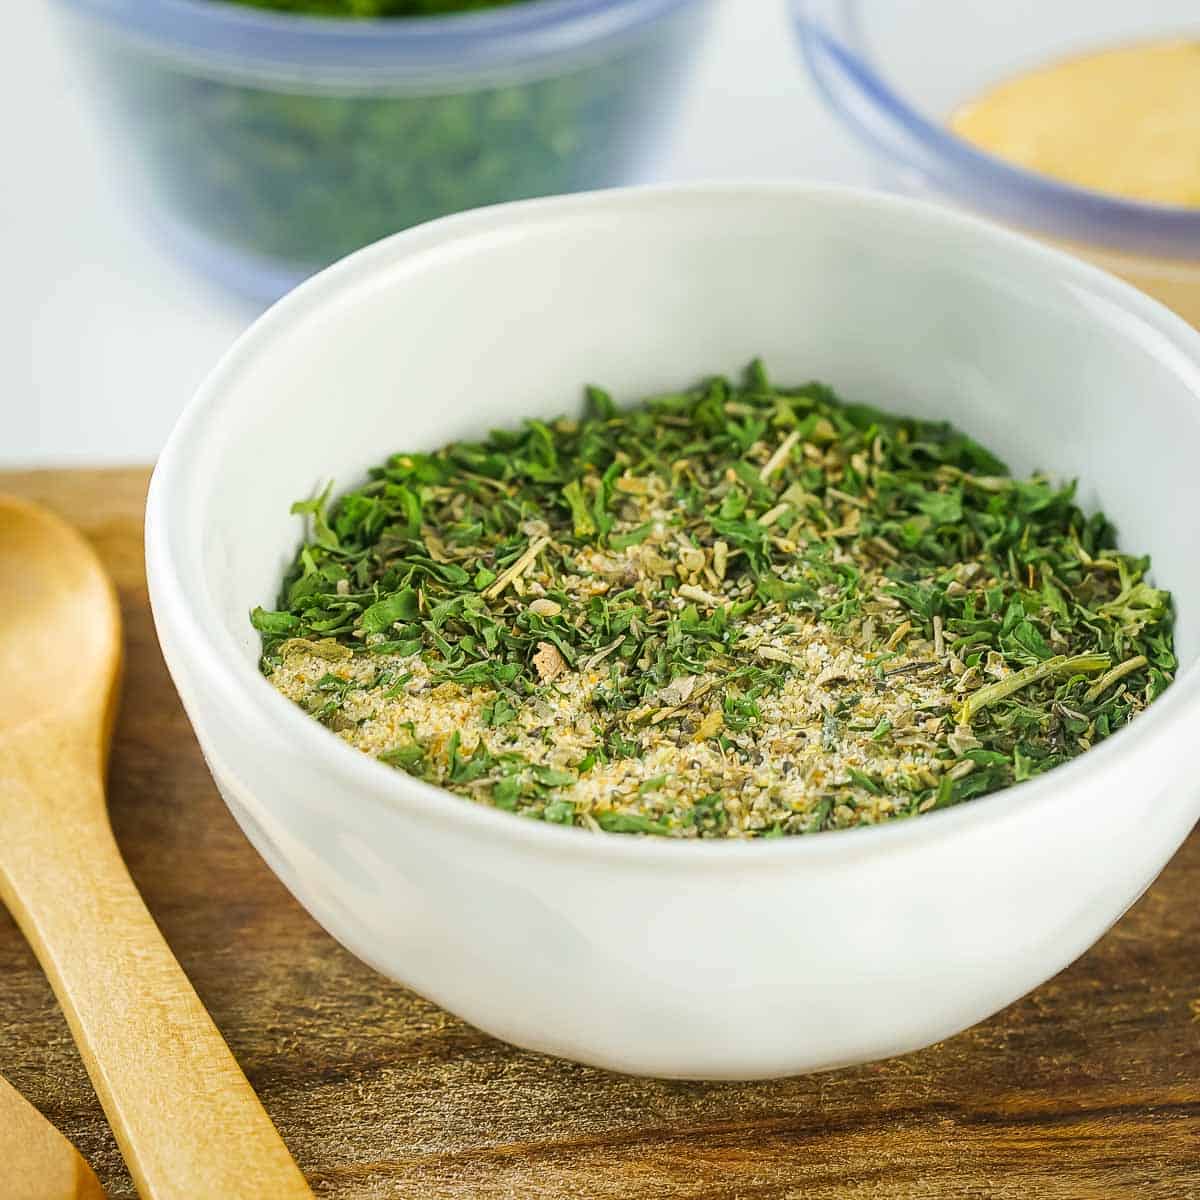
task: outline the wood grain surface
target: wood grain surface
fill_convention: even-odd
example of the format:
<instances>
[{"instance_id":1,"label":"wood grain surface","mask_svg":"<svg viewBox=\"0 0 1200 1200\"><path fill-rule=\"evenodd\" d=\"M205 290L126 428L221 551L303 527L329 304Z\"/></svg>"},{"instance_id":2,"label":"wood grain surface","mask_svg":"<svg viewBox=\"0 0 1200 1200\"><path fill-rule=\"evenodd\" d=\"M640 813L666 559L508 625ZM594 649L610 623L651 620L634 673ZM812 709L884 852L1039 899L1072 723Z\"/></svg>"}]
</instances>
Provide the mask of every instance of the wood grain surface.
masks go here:
<instances>
[{"instance_id":1,"label":"wood grain surface","mask_svg":"<svg viewBox=\"0 0 1200 1200\"><path fill-rule=\"evenodd\" d=\"M1145 897L1088 956L990 1021L919 1054L874 1065L767 1084L691 1084L625 1078L510 1049L383 979L342 950L308 918L245 842L215 792L159 656L147 605L141 554L145 470L0 475L0 489L42 500L79 524L99 548L118 581L126 625L129 662L109 781L113 824L131 870L158 922L319 1196L341 1199L563 1197L755 1200L975 1200L1200 1200L1200 832L1195 834ZM0 1070L82 1150L112 1197L133 1197L131 1183L48 986L12 922L0 912Z\"/></svg>"}]
</instances>

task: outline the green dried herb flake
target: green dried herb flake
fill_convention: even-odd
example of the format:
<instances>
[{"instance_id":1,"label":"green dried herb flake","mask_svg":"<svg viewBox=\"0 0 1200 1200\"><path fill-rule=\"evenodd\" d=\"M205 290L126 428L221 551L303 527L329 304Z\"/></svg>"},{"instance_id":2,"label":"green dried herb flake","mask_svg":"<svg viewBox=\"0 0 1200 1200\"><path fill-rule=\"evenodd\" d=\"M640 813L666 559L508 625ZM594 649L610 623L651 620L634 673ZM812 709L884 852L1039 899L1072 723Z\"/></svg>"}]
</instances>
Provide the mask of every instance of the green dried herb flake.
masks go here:
<instances>
[{"instance_id":1,"label":"green dried herb flake","mask_svg":"<svg viewBox=\"0 0 1200 1200\"><path fill-rule=\"evenodd\" d=\"M296 505L309 533L283 583L275 610L255 609L251 619L263 642L263 668L275 686L352 744L388 764L477 801L532 818L601 831L673 837L780 837L883 822L965 802L1053 769L1128 723L1170 684L1175 667L1169 594L1148 581L1149 561L1120 551L1108 521L1076 507L1073 490L1043 478L1010 479L995 456L950 426L844 405L822 384L778 389L755 363L740 384L721 378L620 410L606 393L590 388L581 416L526 424L428 454L394 454L359 488L333 500L329 489Z\"/></svg>"}]
</instances>

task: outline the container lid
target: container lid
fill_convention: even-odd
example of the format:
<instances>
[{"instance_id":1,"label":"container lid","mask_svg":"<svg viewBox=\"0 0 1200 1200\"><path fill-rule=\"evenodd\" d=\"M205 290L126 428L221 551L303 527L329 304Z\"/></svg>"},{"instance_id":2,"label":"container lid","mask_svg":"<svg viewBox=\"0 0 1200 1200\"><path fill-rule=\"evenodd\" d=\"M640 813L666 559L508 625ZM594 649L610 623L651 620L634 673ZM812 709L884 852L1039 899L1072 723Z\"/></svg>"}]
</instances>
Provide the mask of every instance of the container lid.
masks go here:
<instances>
[{"instance_id":1,"label":"container lid","mask_svg":"<svg viewBox=\"0 0 1200 1200\"><path fill-rule=\"evenodd\" d=\"M472 76L481 72L544 65L635 32L674 11L703 4L706 0L519 0L501 7L438 16L350 19L280 12L222 0L59 0L62 7L142 44L143 48L226 72L249 72L299 77L309 82L330 78L422 83L444 73Z\"/></svg>"}]
</instances>

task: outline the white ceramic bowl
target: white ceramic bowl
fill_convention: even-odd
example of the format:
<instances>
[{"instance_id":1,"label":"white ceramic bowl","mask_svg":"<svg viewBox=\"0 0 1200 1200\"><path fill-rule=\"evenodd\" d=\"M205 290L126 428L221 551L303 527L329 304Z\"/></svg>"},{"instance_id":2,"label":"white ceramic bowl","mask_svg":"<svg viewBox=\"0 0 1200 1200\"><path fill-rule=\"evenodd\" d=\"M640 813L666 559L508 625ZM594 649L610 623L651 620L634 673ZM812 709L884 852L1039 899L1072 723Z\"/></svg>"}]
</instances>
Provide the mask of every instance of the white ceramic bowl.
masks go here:
<instances>
[{"instance_id":1,"label":"white ceramic bowl","mask_svg":"<svg viewBox=\"0 0 1200 1200\"><path fill-rule=\"evenodd\" d=\"M146 528L150 590L162 648L219 788L246 834L295 895L336 938L369 963L487 1031L523 1046L628 1072L685 1077L770 1077L915 1050L990 1015L1065 966L1095 941L1154 879L1200 815L1200 781L1193 758L1200 718L1200 334L1130 287L1086 265L970 218L899 199L828 188L770 184L620 191L516 204L445 219L372 246L307 283L264 316L220 363L180 420L154 474ZM757 353L779 381L828 380L846 397L918 415L949 417L1025 471L1038 466L1082 479L1082 503L1105 505L1127 547L1153 554L1157 580L1177 596L1181 678L1131 727L1049 776L941 813L870 829L758 843L682 843L569 830L487 809L423 784L352 749L277 694L257 672L250 606L271 603L302 529L287 507L330 476L346 487L392 450L428 448L487 428L573 409L584 381L603 383L625 400L740 367Z\"/></svg>"}]
</instances>

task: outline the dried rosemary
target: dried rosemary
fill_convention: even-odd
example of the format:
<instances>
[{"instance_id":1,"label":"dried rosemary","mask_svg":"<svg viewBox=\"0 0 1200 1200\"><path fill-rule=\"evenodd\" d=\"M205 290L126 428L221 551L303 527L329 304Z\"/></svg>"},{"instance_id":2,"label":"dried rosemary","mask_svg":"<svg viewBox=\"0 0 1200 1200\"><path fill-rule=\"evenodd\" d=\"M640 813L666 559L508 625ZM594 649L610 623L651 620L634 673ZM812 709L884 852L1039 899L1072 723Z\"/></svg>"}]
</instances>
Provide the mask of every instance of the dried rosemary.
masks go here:
<instances>
[{"instance_id":1,"label":"dried rosemary","mask_svg":"<svg viewBox=\"0 0 1200 1200\"><path fill-rule=\"evenodd\" d=\"M285 580L278 611L251 614L263 638L262 668L278 689L352 744L388 763L474 800L543 820L614 832L690 837L770 837L870 824L945 807L1037 775L1071 759L1130 720L1169 684L1174 668L1170 596L1147 582L1148 560L1118 552L1109 522L1074 505L1074 486L1011 478L993 454L951 427L843 404L822 384L777 389L755 362L739 387L721 378L620 411L603 391L589 388L582 418L538 421L429 454L396 454L332 505L329 490L292 508L308 518L309 534Z\"/></svg>"}]
</instances>

